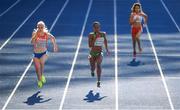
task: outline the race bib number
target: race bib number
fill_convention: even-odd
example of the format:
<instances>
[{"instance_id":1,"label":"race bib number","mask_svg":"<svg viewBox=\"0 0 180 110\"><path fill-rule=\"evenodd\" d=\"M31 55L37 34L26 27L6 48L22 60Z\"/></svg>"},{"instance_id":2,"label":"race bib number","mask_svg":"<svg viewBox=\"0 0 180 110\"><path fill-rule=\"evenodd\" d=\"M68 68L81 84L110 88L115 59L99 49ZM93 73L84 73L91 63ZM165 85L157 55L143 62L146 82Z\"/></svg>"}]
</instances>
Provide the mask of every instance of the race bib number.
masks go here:
<instances>
[{"instance_id":1,"label":"race bib number","mask_svg":"<svg viewBox=\"0 0 180 110\"><path fill-rule=\"evenodd\" d=\"M36 48L46 48L46 46L47 44L45 39L38 39L37 43L36 44Z\"/></svg>"},{"instance_id":2,"label":"race bib number","mask_svg":"<svg viewBox=\"0 0 180 110\"><path fill-rule=\"evenodd\" d=\"M95 46L103 46L104 44L104 38L102 37L98 38L97 38L95 42Z\"/></svg>"}]
</instances>

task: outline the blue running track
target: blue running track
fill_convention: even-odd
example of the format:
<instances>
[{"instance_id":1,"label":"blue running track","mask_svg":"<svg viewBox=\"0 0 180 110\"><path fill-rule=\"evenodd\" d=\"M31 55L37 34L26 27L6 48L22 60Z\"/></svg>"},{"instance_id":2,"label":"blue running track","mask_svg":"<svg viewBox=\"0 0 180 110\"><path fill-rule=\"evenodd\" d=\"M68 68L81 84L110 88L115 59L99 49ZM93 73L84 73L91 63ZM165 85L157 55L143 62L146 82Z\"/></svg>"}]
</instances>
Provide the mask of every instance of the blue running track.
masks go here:
<instances>
[{"instance_id":1,"label":"blue running track","mask_svg":"<svg viewBox=\"0 0 180 110\"><path fill-rule=\"evenodd\" d=\"M0 109L5 110L180 110L180 62L180 40L180 0L0 0L0 56ZM56 38L60 49L58 53L53 53L52 45L48 42L49 58L45 66L45 75L48 81L41 90L37 86L37 79L32 59L33 49L30 40L33 29L36 27L36 22L43 20ZM101 24L101 30L107 32L107 36L110 53L110 57L104 53L102 68L102 83L101 88L96 88L96 78L91 77L88 56L89 51L88 46L88 35L92 30L92 23L98 20ZM136 60L133 60L132 53L132 44L129 20L132 5L137 1L141 3L143 10L148 16L148 26L143 28L141 39L143 50L142 54L138 54ZM117 50L115 47L117 39ZM115 58L116 54L118 59Z\"/></svg>"}]
</instances>

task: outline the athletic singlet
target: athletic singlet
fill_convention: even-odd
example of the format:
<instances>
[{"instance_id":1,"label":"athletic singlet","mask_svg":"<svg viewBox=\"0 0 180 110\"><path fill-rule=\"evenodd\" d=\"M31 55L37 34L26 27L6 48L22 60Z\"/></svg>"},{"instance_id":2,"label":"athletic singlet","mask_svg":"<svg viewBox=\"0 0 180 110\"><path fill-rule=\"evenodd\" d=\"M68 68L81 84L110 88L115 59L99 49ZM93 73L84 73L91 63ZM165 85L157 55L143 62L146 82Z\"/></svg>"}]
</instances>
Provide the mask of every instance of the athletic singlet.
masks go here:
<instances>
[{"instance_id":1,"label":"athletic singlet","mask_svg":"<svg viewBox=\"0 0 180 110\"><path fill-rule=\"evenodd\" d=\"M38 33L34 46L35 49L40 49L47 48L47 42L48 36L45 32L43 36L40 36Z\"/></svg>"},{"instance_id":2,"label":"athletic singlet","mask_svg":"<svg viewBox=\"0 0 180 110\"><path fill-rule=\"evenodd\" d=\"M93 37L94 44L92 45L95 46L102 47L104 44L105 37L105 33L104 32L100 32L100 34L97 34L100 36L96 36L98 35L94 32L90 33ZM101 49L101 51L97 51L91 50L90 53L90 57L88 58L94 57L98 57L99 55L103 56L103 53Z\"/></svg>"},{"instance_id":3,"label":"athletic singlet","mask_svg":"<svg viewBox=\"0 0 180 110\"><path fill-rule=\"evenodd\" d=\"M102 47L104 44L104 33L100 33L100 36L97 36L95 32L93 34L95 40L94 45L94 46L98 46Z\"/></svg>"},{"instance_id":4,"label":"athletic singlet","mask_svg":"<svg viewBox=\"0 0 180 110\"><path fill-rule=\"evenodd\" d=\"M133 20L135 20L137 21L135 22L142 23L143 19L142 15L136 14L133 15ZM136 19L137 19L138 20L136 20Z\"/></svg>"}]
</instances>

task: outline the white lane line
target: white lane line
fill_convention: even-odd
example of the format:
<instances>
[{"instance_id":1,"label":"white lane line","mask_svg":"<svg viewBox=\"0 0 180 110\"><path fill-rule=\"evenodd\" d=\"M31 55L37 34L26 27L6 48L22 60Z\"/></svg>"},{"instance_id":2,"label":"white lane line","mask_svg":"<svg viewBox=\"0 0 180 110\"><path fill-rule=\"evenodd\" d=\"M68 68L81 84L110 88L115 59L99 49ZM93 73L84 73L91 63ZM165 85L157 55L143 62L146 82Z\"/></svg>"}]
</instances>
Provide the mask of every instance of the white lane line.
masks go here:
<instances>
[{"instance_id":1,"label":"white lane line","mask_svg":"<svg viewBox=\"0 0 180 110\"><path fill-rule=\"evenodd\" d=\"M180 29L172 15L169 10L165 4L163 0L160 0L163 6L169 15L171 19L175 25L179 32L180 32Z\"/></svg>"},{"instance_id":2,"label":"white lane line","mask_svg":"<svg viewBox=\"0 0 180 110\"><path fill-rule=\"evenodd\" d=\"M48 30L51 32L56 23L64 10L67 5L69 1L70 0L66 0L66 1L62 8L59 12L58 15L54 21L50 29Z\"/></svg>"},{"instance_id":3,"label":"white lane line","mask_svg":"<svg viewBox=\"0 0 180 110\"><path fill-rule=\"evenodd\" d=\"M168 98L169 104L170 104L171 110L174 110L174 105L173 105L171 97L169 91L166 81L165 77L160 64L157 54L154 44L152 40L152 38L147 24L145 27L147 31L148 36L151 44L152 48L156 61L158 67L161 77L165 90ZM140 0L137 1L140 3Z\"/></svg>"},{"instance_id":4,"label":"white lane line","mask_svg":"<svg viewBox=\"0 0 180 110\"><path fill-rule=\"evenodd\" d=\"M21 1L19 0L17 0L15 3L10 6L10 7L0 14L0 18L1 17L5 14L16 5Z\"/></svg>"},{"instance_id":5,"label":"white lane line","mask_svg":"<svg viewBox=\"0 0 180 110\"><path fill-rule=\"evenodd\" d=\"M64 90L63 96L60 104L59 110L62 110L66 95L67 95L67 93L70 82L74 68L74 67L76 63L77 58L81 44L82 40L86 25L87 21L91 8L93 0L90 0L87 12L85 18L82 29L81 33L77 47L75 55L73 61L69 74L65 89Z\"/></svg>"},{"instance_id":6,"label":"white lane line","mask_svg":"<svg viewBox=\"0 0 180 110\"><path fill-rule=\"evenodd\" d=\"M115 42L114 40L115 50L115 109L118 110L119 108L118 102L119 104L118 100L119 96L118 98L118 51L117 36L117 6L116 2L118 1L114 0L114 38Z\"/></svg>"},{"instance_id":7,"label":"white lane line","mask_svg":"<svg viewBox=\"0 0 180 110\"><path fill-rule=\"evenodd\" d=\"M146 77L131 76L127 77L129 76L123 76L125 77L121 77L121 79L157 79L155 80L160 79L161 79L161 77L153 76L146 76L148 77L144 76ZM61 78L64 79L68 77L64 76L47 76L46 74L46 78L56 78L54 79L58 78L57 79ZM167 76L169 77L165 77L165 79L180 79L180 77L179 76L175 77L177 76ZM74 78L83 79L87 79L90 77L86 76L79 76L77 77L71 77ZM101 78L105 79L108 78L106 79L113 78L115 77L113 76L103 76ZM33 78L33 79L38 77L34 76L24 76L24 78ZM8 76L8 78L19 78L22 76ZM1 76L1 78L3 77L7 77L5 76ZM0 82L2 82L1 80Z\"/></svg>"},{"instance_id":8,"label":"white lane line","mask_svg":"<svg viewBox=\"0 0 180 110\"><path fill-rule=\"evenodd\" d=\"M3 48L12 38L18 31L26 22L35 12L44 2L46 0L42 0L38 5L29 15L21 24L20 26L19 24L19 26L12 34L3 44L2 46L1 44L0 50L4 49Z\"/></svg>"},{"instance_id":9,"label":"white lane line","mask_svg":"<svg viewBox=\"0 0 180 110\"><path fill-rule=\"evenodd\" d=\"M8 104L12 98L20 84L25 76L27 72L31 66L33 62L33 59L31 59L30 63L29 63L24 72L20 78L18 82L13 90L8 98L8 99L2 109L3 110L5 110ZM53 29L58 19L56 18L59 18L63 11L69 0L66 0L65 4L63 6L57 16L53 23L52 27L51 25L51 31Z\"/></svg>"},{"instance_id":10,"label":"white lane line","mask_svg":"<svg viewBox=\"0 0 180 110\"><path fill-rule=\"evenodd\" d=\"M15 93L20 84L28 70L30 68L33 61L32 59L30 63L29 63L21 77L13 90L7 100L2 109L3 110L5 110L8 104Z\"/></svg>"},{"instance_id":11,"label":"white lane line","mask_svg":"<svg viewBox=\"0 0 180 110\"><path fill-rule=\"evenodd\" d=\"M146 28L150 42L152 47L153 51L156 61L157 65L159 69L159 70L162 80L164 86L168 99L171 109L172 110L174 110L174 108L171 97L169 91L165 78L164 74L161 67L157 54L154 44L152 40L152 38L147 25L146 24Z\"/></svg>"}]
</instances>

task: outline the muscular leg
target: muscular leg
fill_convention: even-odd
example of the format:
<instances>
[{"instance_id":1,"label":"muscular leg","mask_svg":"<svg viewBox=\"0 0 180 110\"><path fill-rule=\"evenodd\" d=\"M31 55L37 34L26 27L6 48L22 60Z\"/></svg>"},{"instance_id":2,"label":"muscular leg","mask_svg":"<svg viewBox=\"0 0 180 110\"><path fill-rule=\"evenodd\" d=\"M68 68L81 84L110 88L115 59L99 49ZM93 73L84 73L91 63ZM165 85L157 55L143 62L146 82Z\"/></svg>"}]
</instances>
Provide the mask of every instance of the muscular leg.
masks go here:
<instances>
[{"instance_id":1,"label":"muscular leg","mask_svg":"<svg viewBox=\"0 0 180 110\"><path fill-rule=\"evenodd\" d=\"M89 59L91 70L91 75L94 76L95 66L95 58L91 56L90 55Z\"/></svg>"},{"instance_id":2,"label":"muscular leg","mask_svg":"<svg viewBox=\"0 0 180 110\"><path fill-rule=\"evenodd\" d=\"M101 65L103 57L100 55L97 59L97 66L96 64L97 68L97 75L98 81L100 81L101 75L101 70L102 72Z\"/></svg>"},{"instance_id":3,"label":"muscular leg","mask_svg":"<svg viewBox=\"0 0 180 110\"><path fill-rule=\"evenodd\" d=\"M47 54L45 54L40 58L41 70L41 76L44 72L44 66L46 61L48 57Z\"/></svg>"},{"instance_id":4,"label":"muscular leg","mask_svg":"<svg viewBox=\"0 0 180 110\"><path fill-rule=\"evenodd\" d=\"M97 87L100 87L100 85L101 73L102 69L101 68L102 58L101 54L97 59L96 61L97 63Z\"/></svg>"},{"instance_id":5,"label":"muscular leg","mask_svg":"<svg viewBox=\"0 0 180 110\"><path fill-rule=\"evenodd\" d=\"M134 36L132 39L133 43L132 41L133 45L133 55L135 58L136 54L136 38Z\"/></svg>"},{"instance_id":6,"label":"muscular leg","mask_svg":"<svg viewBox=\"0 0 180 110\"><path fill-rule=\"evenodd\" d=\"M46 79L44 75L43 76L44 72L44 66L46 61L48 57L46 53L45 55L42 56L40 60L41 68L41 76L42 78L41 79L42 83L46 83Z\"/></svg>"},{"instance_id":7,"label":"muscular leg","mask_svg":"<svg viewBox=\"0 0 180 110\"><path fill-rule=\"evenodd\" d=\"M42 71L41 73L41 67L40 60L37 58L33 58L35 68L37 76L39 81L41 80L41 75Z\"/></svg>"},{"instance_id":8,"label":"muscular leg","mask_svg":"<svg viewBox=\"0 0 180 110\"><path fill-rule=\"evenodd\" d=\"M136 36L136 38L138 45L139 51L142 52L142 50L140 40L141 31L139 31Z\"/></svg>"}]
</instances>

